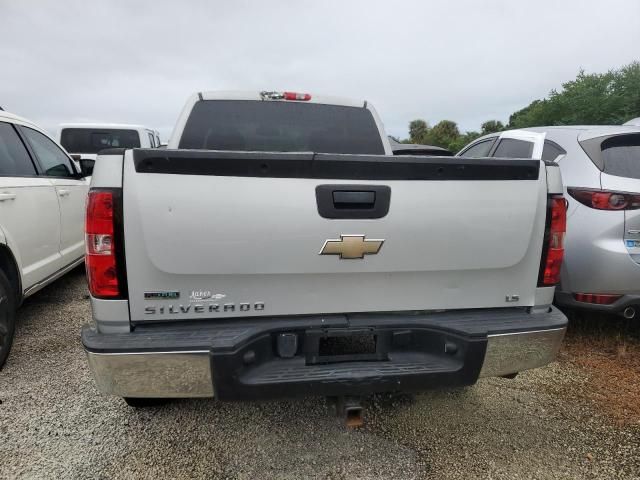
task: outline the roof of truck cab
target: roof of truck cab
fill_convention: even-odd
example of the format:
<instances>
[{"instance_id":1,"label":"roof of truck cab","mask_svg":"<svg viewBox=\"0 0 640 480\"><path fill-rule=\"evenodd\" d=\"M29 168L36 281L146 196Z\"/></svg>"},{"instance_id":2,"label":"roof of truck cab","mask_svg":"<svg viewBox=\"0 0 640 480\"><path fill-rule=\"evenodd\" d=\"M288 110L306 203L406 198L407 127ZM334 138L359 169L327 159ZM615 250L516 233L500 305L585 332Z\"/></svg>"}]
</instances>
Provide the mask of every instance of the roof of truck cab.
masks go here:
<instances>
[{"instance_id":1,"label":"roof of truck cab","mask_svg":"<svg viewBox=\"0 0 640 480\"><path fill-rule=\"evenodd\" d=\"M203 100L247 100L262 101L261 91L205 91L197 94ZM366 101L364 100L333 96L321 95L306 91L295 91L299 93L306 93L311 95L311 99L307 101L296 101L299 103L312 103L356 107L362 107L366 106ZM279 92L292 91L294 90L264 90L271 92ZM292 102L292 100L265 100L268 101L279 101Z\"/></svg>"},{"instance_id":2,"label":"roof of truck cab","mask_svg":"<svg viewBox=\"0 0 640 480\"><path fill-rule=\"evenodd\" d=\"M131 124L105 123L63 123L59 125L59 129L70 128L76 128L99 129L137 129L135 130L143 129L147 130L154 131L154 129L143 125Z\"/></svg>"}]
</instances>

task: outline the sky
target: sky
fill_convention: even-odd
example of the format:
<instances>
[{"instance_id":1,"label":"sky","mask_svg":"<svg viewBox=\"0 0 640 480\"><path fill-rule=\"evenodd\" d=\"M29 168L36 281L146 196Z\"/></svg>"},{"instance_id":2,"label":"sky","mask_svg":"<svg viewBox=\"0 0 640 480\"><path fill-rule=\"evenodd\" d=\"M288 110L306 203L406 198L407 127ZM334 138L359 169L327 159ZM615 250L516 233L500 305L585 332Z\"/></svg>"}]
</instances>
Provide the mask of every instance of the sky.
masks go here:
<instances>
[{"instance_id":1,"label":"sky","mask_svg":"<svg viewBox=\"0 0 640 480\"><path fill-rule=\"evenodd\" d=\"M136 1L0 0L0 106L37 123L53 133L61 122L93 121L142 124L158 129L166 141L188 95L202 90L289 90L365 99L374 104L389 133L406 139L410 120L421 118L433 125L443 119L456 121L462 131L478 130L483 120L496 119L506 122L510 114L574 78L580 69L590 72L603 72L640 59L640 0L507 0L287 1Z\"/></svg>"}]
</instances>

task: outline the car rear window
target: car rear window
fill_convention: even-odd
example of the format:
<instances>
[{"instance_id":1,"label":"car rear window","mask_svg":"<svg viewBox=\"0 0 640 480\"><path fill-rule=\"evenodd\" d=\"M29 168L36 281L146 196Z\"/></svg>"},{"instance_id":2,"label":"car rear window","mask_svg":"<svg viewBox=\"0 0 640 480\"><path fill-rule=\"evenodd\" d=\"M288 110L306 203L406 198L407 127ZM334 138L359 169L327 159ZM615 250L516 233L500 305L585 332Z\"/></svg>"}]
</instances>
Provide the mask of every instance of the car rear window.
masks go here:
<instances>
[{"instance_id":1,"label":"car rear window","mask_svg":"<svg viewBox=\"0 0 640 480\"><path fill-rule=\"evenodd\" d=\"M622 135L610 138L602 142L601 146L603 163L603 171L608 174L618 176L640 179L640 134L633 134L631 135Z\"/></svg>"},{"instance_id":2,"label":"car rear window","mask_svg":"<svg viewBox=\"0 0 640 480\"><path fill-rule=\"evenodd\" d=\"M96 153L103 149L112 148L135 148L140 147L140 139L137 130L119 129L98 129L76 128L64 128L61 133L61 145L70 153Z\"/></svg>"},{"instance_id":3,"label":"car rear window","mask_svg":"<svg viewBox=\"0 0 640 480\"><path fill-rule=\"evenodd\" d=\"M370 111L366 108L307 103L276 101L210 100L196 103L188 119L178 148L244 151L266 151L283 152L302 151L328 153L366 154L385 154L377 125Z\"/></svg>"}]
</instances>

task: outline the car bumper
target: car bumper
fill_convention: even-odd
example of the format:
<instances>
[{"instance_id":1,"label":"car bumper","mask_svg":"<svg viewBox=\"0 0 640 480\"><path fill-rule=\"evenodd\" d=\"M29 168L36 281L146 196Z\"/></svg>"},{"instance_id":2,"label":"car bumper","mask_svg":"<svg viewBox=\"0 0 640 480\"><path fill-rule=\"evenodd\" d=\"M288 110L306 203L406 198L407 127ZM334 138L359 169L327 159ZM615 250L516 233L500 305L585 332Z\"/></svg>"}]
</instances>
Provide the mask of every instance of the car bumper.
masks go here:
<instances>
[{"instance_id":1,"label":"car bumper","mask_svg":"<svg viewBox=\"0 0 640 480\"><path fill-rule=\"evenodd\" d=\"M311 395L359 395L383 391L419 391L437 387L471 385L480 377L503 376L542 366L554 360L565 333L567 320L559 310L552 308L548 312L531 314L522 309L499 309L417 314L360 314L237 320L213 323L193 322L174 324L137 325L130 333L102 334L86 325L82 332L82 339L99 391L124 397L216 397L223 400L238 400ZM371 351L341 352L340 356L322 356L321 339L356 336L375 340ZM292 357L284 359L277 340L283 334L296 336L297 346Z\"/></svg>"},{"instance_id":2,"label":"car bumper","mask_svg":"<svg viewBox=\"0 0 640 480\"><path fill-rule=\"evenodd\" d=\"M625 310L630 307L631 307L640 314L640 293L635 295L629 294L623 295L613 303L608 305L603 305L580 302L575 299L572 293L568 292L556 292L555 297L555 302L560 306L575 309L579 309L595 311L606 313L624 315Z\"/></svg>"}]
</instances>

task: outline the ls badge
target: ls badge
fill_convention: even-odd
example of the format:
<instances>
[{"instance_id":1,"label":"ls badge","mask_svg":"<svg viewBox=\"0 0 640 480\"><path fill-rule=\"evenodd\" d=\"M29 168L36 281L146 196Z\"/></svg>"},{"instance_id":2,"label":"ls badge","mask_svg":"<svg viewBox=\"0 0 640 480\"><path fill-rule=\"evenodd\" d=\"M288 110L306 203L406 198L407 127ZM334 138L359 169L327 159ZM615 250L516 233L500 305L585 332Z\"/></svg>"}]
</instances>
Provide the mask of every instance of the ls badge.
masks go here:
<instances>
[{"instance_id":1,"label":"ls badge","mask_svg":"<svg viewBox=\"0 0 640 480\"><path fill-rule=\"evenodd\" d=\"M377 254L380 250L384 242L384 239L365 239L365 235L340 235L340 239L330 239L326 240L319 254L322 255L339 255L341 259L363 259L365 254Z\"/></svg>"}]
</instances>

